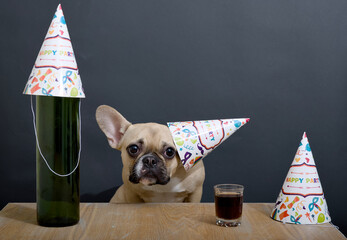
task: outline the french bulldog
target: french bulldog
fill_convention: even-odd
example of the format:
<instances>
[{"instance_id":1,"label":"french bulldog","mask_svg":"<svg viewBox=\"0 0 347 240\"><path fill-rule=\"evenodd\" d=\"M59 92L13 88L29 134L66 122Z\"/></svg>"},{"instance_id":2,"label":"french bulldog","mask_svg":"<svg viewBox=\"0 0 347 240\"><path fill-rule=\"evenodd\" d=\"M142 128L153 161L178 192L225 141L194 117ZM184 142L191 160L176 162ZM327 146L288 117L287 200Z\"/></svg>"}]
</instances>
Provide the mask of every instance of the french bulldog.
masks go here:
<instances>
[{"instance_id":1,"label":"french bulldog","mask_svg":"<svg viewBox=\"0 0 347 240\"><path fill-rule=\"evenodd\" d=\"M186 172L180 160L174 143L169 128L165 125L154 123L146 123L132 124L125 119L120 113L110 106L102 105L96 109L96 119L99 126L106 136L109 144L113 148L121 151L121 156L123 165L122 174L123 185L119 187L110 202L115 203L167 202L200 202L203 189L203 184L205 177L205 171L203 161L199 161L193 168Z\"/></svg>"}]
</instances>

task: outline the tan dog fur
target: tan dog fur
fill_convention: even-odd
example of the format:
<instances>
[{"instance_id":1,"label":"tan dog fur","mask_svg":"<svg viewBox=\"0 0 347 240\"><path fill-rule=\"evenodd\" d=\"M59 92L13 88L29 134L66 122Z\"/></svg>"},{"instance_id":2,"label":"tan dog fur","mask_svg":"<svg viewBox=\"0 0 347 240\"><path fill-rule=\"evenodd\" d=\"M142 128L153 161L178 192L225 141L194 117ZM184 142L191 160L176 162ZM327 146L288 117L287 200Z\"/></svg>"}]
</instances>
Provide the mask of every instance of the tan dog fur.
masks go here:
<instances>
[{"instance_id":1,"label":"tan dog fur","mask_svg":"<svg viewBox=\"0 0 347 240\"><path fill-rule=\"evenodd\" d=\"M120 150L123 164L122 174L123 184L118 189L110 202L117 203L163 202L200 202L202 194L202 188L205 177L204 165L202 161L198 162L190 171L186 172L177 154L171 159L166 158L166 155L162 153L168 148L172 148L176 150L171 134L167 126L155 123L132 124L125 119L121 114L111 107L104 105L98 107L96 114L97 121L101 129L105 134L111 147ZM171 179L165 184L155 184L155 179L143 176L139 179L139 183L134 183L129 180L129 176L141 157L148 153L152 153L161 159L166 175ZM128 147L141 141L141 152L136 158L130 155Z\"/></svg>"}]
</instances>

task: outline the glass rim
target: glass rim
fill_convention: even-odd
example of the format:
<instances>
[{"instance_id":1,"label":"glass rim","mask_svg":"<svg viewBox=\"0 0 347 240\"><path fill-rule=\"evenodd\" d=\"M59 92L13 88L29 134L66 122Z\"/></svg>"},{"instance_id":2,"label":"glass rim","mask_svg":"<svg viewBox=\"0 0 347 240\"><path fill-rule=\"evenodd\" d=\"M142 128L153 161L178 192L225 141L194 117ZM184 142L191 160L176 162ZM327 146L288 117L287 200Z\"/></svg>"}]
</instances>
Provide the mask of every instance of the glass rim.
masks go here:
<instances>
[{"instance_id":1,"label":"glass rim","mask_svg":"<svg viewBox=\"0 0 347 240\"><path fill-rule=\"evenodd\" d=\"M239 184L216 184L218 185L214 185L214 189L244 189L244 186Z\"/></svg>"}]
</instances>

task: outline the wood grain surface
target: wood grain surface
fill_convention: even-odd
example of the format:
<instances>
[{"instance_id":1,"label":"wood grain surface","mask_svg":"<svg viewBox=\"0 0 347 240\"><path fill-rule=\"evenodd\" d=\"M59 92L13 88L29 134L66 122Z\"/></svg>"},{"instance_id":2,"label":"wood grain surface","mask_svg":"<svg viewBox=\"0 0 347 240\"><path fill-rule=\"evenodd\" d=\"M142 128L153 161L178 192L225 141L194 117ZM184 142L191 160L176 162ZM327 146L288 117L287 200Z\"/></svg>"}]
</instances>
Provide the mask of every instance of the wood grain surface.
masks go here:
<instances>
[{"instance_id":1,"label":"wood grain surface","mask_svg":"<svg viewBox=\"0 0 347 240\"><path fill-rule=\"evenodd\" d=\"M119 204L97 203L81 203L81 218L79 223L75 226L60 228L50 228L38 226L36 222L36 203L9 203L0 213L0 240L14 239L18 240L23 239L47 240L52 239L71 239L75 240L100 239L193 239L298 239L346 239L339 231L330 224L312 225L303 225L285 224L272 220L269 216L272 210L273 204L267 203L244 203L242 226L231 228L220 227L215 225L215 212L213 203L207 203L193 204L189 203L161 204Z\"/></svg>"}]
</instances>

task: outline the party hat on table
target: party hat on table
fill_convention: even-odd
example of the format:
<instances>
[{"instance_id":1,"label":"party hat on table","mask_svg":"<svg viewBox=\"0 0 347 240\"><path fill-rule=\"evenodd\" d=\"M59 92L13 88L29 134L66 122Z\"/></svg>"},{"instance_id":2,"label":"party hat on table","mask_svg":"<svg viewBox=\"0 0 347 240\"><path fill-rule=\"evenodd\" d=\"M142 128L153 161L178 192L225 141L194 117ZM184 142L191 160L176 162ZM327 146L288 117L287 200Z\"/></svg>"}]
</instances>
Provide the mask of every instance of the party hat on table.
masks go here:
<instances>
[{"instance_id":1,"label":"party hat on table","mask_svg":"<svg viewBox=\"0 0 347 240\"><path fill-rule=\"evenodd\" d=\"M71 97L84 98L85 96L82 87L82 85L75 57L63 12L60 4L59 4L47 33L25 88L23 93L30 95L59 96L57 97Z\"/></svg>"},{"instance_id":2,"label":"party hat on table","mask_svg":"<svg viewBox=\"0 0 347 240\"><path fill-rule=\"evenodd\" d=\"M275 220L281 221L285 223L306 224L317 224L329 222L331 221L326 201L313 157L306 133L305 132L288 173L276 202L275 207L271 215L271 217Z\"/></svg>"},{"instance_id":3,"label":"party hat on table","mask_svg":"<svg viewBox=\"0 0 347 240\"><path fill-rule=\"evenodd\" d=\"M195 164L223 142L231 135L249 121L249 118L243 118L239 119L234 119L214 120L200 121L178 122L171 122L167 123L171 133L182 163L186 171L192 168Z\"/></svg>"}]
</instances>

